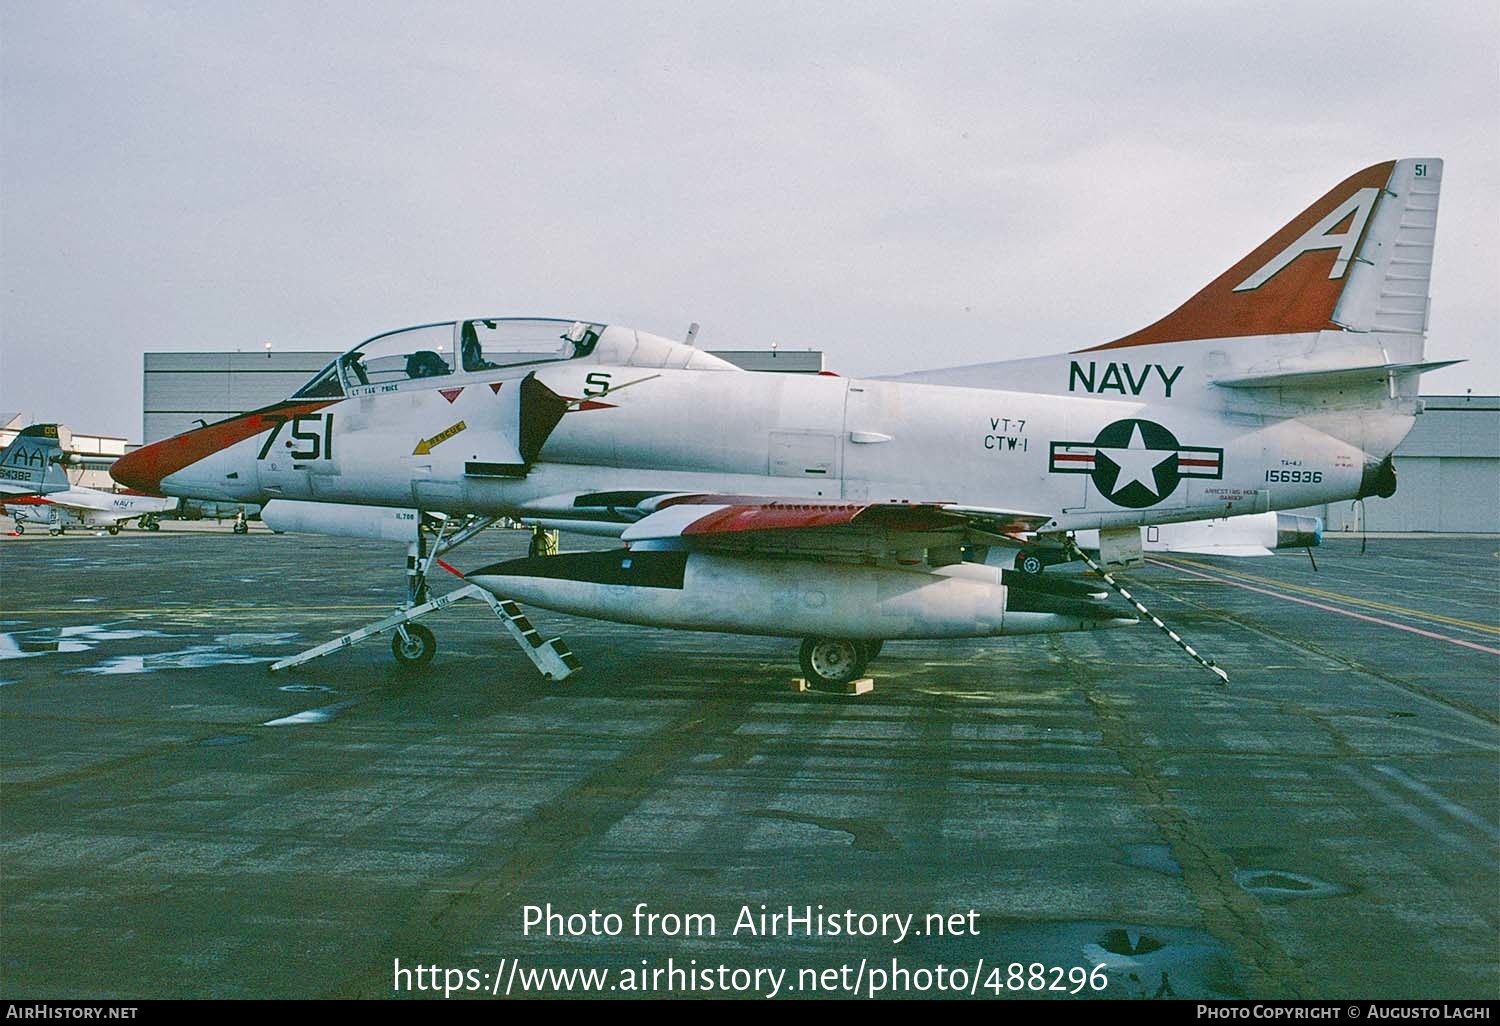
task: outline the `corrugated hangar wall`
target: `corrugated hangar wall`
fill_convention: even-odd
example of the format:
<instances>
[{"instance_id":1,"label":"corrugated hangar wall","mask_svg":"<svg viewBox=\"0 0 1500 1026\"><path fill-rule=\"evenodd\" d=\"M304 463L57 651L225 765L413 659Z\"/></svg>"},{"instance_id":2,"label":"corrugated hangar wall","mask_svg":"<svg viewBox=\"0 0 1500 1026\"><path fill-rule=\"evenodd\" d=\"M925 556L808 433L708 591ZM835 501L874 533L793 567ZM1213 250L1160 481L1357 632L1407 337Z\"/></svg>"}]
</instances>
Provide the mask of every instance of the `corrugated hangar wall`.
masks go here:
<instances>
[{"instance_id":1,"label":"corrugated hangar wall","mask_svg":"<svg viewBox=\"0 0 1500 1026\"><path fill-rule=\"evenodd\" d=\"M1337 503L1305 510L1323 517L1328 531L1500 532L1500 397L1488 396L1425 396L1426 410L1395 454L1399 490L1391 498ZM285 399L339 354L331 352L151 353L145 354L143 439L150 443L188 429L202 420L210 422ZM823 366L822 352L743 350L716 353L748 369L817 373Z\"/></svg>"},{"instance_id":2,"label":"corrugated hangar wall","mask_svg":"<svg viewBox=\"0 0 1500 1026\"><path fill-rule=\"evenodd\" d=\"M1391 498L1336 503L1307 510L1325 518L1326 531L1379 531L1477 533L1500 532L1500 397L1490 396L1424 396L1425 410L1394 454L1398 488Z\"/></svg>"},{"instance_id":3,"label":"corrugated hangar wall","mask_svg":"<svg viewBox=\"0 0 1500 1026\"><path fill-rule=\"evenodd\" d=\"M143 388L143 442L150 443L198 426L200 419L209 423L280 401L290 395L339 354L330 352L162 352L145 354Z\"/></svg>"}]
</instances>

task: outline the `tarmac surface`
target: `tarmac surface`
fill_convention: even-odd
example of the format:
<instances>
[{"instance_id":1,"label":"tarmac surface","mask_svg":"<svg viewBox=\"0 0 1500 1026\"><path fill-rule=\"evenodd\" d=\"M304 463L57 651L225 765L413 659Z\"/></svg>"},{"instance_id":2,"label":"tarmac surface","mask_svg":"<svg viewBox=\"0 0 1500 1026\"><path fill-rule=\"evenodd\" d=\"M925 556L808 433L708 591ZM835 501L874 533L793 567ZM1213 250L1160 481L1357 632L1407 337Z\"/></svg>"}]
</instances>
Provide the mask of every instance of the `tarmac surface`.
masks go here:
<instances>
[{"instance_id":1,"label":"tarmac surface","mask_svg":"<svg viewBox=\"0 0 1500 1026\"><path fill-rule=\"evenodd\" d=\"M1093 972L1078 997L1500 998L1500 540L1327 538L1314 568L1300 551L1260 560L1164 556L1125 577L1137 596L1232 676L1226 689L1152 628L983 641L891 643L871 667L875 692L858 698L794 693L796 641L628 628L528 609L543 636L562 635L585 670L557 685L542 680L484 605L468 602L428 617L440 650L425 672L398 669L383 636L274 677L266 664L385 615L403 591L400 545L168 527L157 534L0 537L0 996L93 998L411 996L564 993L781 995L1001 996L1061 996ZM464 568L523 553L524 534L490 530L448 558ZM538 971L598 970L590 981Z\"/></svg>"}]
</instances>

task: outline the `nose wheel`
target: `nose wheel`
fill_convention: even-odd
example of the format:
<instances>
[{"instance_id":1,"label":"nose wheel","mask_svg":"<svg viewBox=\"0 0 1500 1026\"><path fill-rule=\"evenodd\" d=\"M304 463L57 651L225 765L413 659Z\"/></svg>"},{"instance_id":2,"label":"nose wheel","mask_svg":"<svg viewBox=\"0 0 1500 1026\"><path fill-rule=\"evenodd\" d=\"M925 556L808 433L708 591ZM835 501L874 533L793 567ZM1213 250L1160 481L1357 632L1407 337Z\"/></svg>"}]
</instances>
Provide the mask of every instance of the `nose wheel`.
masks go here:
<instances>
[{"instance_id":1,"label":"nose wheel","mask_svg":"<svg viewBox=\"0 0 1500 1026\"><path fill-rule=\"evenodd\" d=\"M435 635L427 627L414 623L408 623L398 627L392 639L392 652L398 663L405 667L419 667L431 662L436 653L437 645Z\"/></svg>"}]
</instances>

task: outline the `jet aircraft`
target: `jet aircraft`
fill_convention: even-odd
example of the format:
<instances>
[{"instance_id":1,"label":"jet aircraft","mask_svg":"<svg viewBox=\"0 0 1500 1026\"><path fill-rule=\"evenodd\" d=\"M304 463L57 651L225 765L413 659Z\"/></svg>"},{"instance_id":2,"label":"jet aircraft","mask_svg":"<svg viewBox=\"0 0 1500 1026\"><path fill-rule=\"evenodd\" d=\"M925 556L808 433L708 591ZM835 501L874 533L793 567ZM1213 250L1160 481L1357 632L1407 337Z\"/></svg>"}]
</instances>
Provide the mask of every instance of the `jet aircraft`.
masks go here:
<instances>
[{"instance_id":1,"label":"jet aircraft","mask_svg":"<svg viewBox=\"0 0 1500 1026\"><path fill-rule=\"evenodd\" d=\"M55 424L36 424L22 429L13 442L0 453L0 504L14 520L16 533L24 534L28 525L45 526L54 536L71 527L107 530L111 535L118 534L123 524L138 517L144 529L156 529L158 516L177 507L178 498L124 493L114 493L70 484L65 467L76 462L109 462L98 458L77 458L63 449L64 428Z\"/></svg>"},{"instance_id":2,"label":"jet aircraft","mask_svg":"<svg viewBox=\"0 0 1500 1026\"><path fill-rule=\"evenodd\" d=\"M964 638L1122 626L1135 621L1104 605L1097 585L1023 570L1083 554L1075 533L1095 531L1101 570L1139 561L1143 526L1253 514L1393 493L1392 453L1420 413L1420 373L1444 365L1423 360L1442 161L1403 158L1352 174L1163 319L1119 339L1060 355L880 379L747 373L690 345L613 323L477 317L386 332L349 349L286 401L142 447L117 462L114 478L141 491L254 503L293 499L555 523L620 538L624 548L512 560L469 571L468 582L513 601L630 624L802 638L801 666L812 680L833 685L857 678L882 640ZM432 658L432 634L405 622L395 624L397 657L415 663ZM420 571L410 575L413 610L425 593ZM1015 550L1013 567L994 566L994 549Z\"/></svg>"}]
</instances>

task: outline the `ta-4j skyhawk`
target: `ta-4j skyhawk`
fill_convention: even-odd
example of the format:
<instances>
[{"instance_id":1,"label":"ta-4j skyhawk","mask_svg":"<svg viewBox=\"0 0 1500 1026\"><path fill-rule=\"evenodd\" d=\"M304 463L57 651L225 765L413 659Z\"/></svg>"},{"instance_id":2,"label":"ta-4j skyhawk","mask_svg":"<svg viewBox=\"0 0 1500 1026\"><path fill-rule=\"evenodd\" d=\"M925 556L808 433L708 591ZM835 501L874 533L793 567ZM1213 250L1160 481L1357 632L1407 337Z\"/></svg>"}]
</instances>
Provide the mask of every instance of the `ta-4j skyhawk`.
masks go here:
<instances>
[{"instance_id":1,"label":"ta-4j skyhawk","mask_svg":"<svg viewBox=\"0 0 1500 1026\"><path fill-rule=\"evenodd\" d=\"M1442 164L1433 158L1380 163L1348 177L1173 312L1124 338L1061 355L873 379L748 373L693 346L612 323L484 318L424 325L379 335L342 354L288 400L147 446L117 461L114 478L144 492L260 503L291 499L519 519L619 537L624 548L512 560L468 572L469 583L499 597L573 614L649 626L802 638L802 667L815 681L851 681L883 640L962 638L1092 629L1135 622L1104 605L1102 587L1010 567L1013 553L1028 570L1081 555L1071 532L1098 531L1099 562L1108 568L1139 559L1142 526L1255 513L1391 493L1396 485L1391 453L1413 425L1423 361L1429 285ZM431 632L400 618L391 623L398 657L421 662L432 656ZM424 598L420 573L413 573L412 603Z\"/></svg>"}]
</instances>

